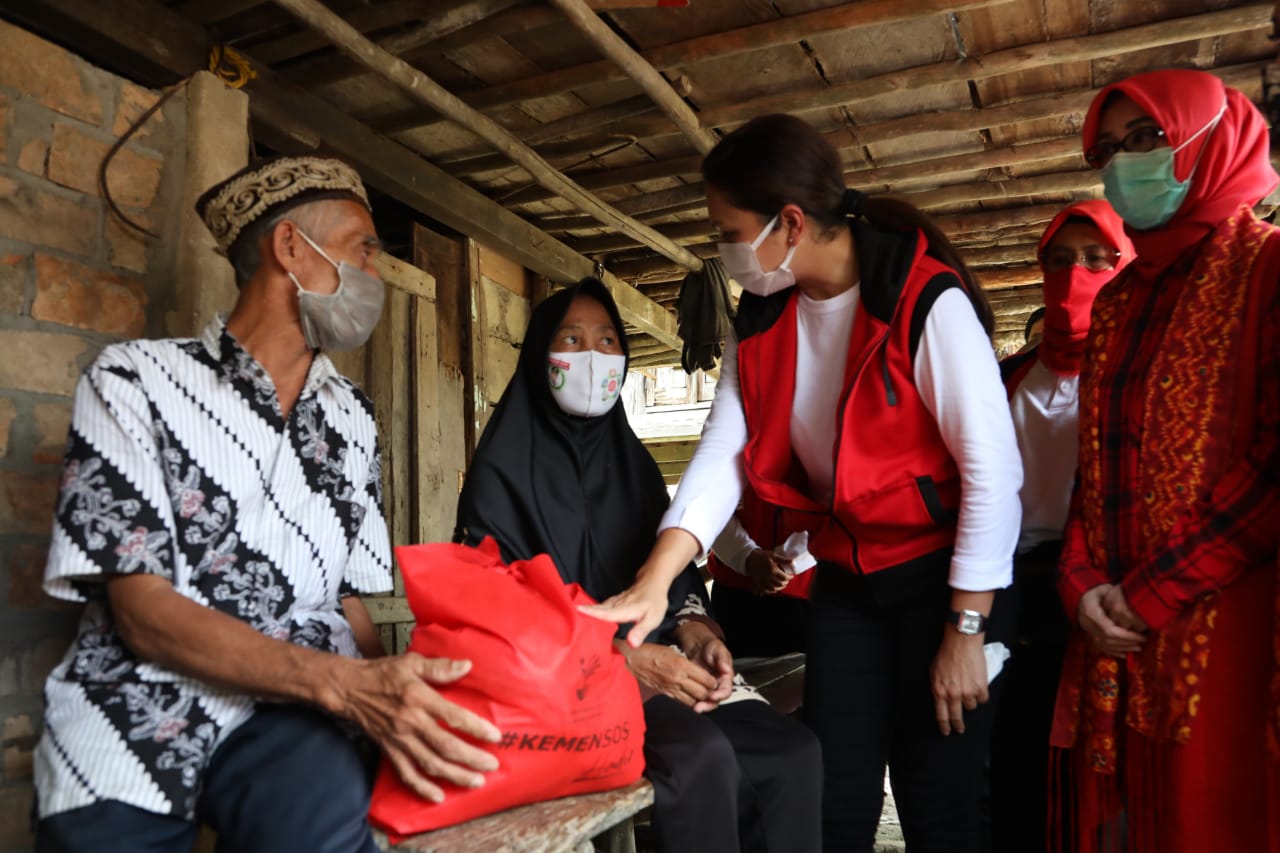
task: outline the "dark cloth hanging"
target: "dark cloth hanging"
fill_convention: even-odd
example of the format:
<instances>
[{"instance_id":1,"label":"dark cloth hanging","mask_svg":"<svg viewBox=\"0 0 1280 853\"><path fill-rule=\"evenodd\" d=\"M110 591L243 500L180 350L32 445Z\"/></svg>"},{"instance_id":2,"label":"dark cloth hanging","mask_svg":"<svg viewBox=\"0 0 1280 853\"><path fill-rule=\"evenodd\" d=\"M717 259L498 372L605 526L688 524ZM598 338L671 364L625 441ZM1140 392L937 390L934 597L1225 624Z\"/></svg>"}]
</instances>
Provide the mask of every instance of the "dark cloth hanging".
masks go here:
<instances>
[{"instance_id":1,"label":"dark cloth hanging","mask_svg":"<svg viewBox=\"0 0 1280 853\"><path fill-rule=\"evenodd\" d=\"M728 277L718 257L705 260L702 272L689 272L682 283L677 305L678 313L678 334L684 343L681 362L685 372L691 374L697 369L712 370L723 352L726 338L732 327L734 315Z\"/></svg>"},{"instance_id":2,"label":"dark cloth hanging","mask_svg":"<svg viewBox=\"0 0 1280 853\"><path fill-rule=\"evenodd\" d=\"M566 582L576 582L598 601L629 588L650 550L669 499L658 466L629 425L621 403L606 414L588 419L565 414L552 397L547 376L547 354L554 335L575 296L585 295L603 304L618 332L625 356L628 352L622 319L610 292L596 279L587 279L548 298L534 310L524 340L517 368L482 435L459 499L454 541L475 545L486 536L494 537L507 561L527 559L544 552L551 556ZM648 640L664 637L674 628L674 614L691 593L706 607L706 591L693 564L672 584L668 617Z\"/></svg>"}]
</instances>

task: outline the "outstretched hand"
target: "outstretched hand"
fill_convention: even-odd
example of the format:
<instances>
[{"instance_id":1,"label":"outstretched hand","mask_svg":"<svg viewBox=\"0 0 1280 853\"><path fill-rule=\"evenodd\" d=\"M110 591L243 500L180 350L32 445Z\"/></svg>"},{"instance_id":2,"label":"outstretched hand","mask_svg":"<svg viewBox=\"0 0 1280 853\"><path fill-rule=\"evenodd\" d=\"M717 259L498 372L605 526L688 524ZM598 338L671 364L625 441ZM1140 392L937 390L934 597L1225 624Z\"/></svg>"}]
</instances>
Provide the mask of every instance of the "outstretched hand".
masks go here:
<instances>
[{"instance_id":1,"label":"outstretched hand","mask_svg":"<svg viewBox=\"0 0 1280 853\"><path fill-rule=\"evenodd\" d=\"M646 585L643 581L637 581L634 585L596 605L580 606L581 611L596 618L621 624L634 623L626 636L626 642L633 649L639 648L649 634L661 624L668 610L667 591L653 584Z\"/></svg>"}]
</instances>

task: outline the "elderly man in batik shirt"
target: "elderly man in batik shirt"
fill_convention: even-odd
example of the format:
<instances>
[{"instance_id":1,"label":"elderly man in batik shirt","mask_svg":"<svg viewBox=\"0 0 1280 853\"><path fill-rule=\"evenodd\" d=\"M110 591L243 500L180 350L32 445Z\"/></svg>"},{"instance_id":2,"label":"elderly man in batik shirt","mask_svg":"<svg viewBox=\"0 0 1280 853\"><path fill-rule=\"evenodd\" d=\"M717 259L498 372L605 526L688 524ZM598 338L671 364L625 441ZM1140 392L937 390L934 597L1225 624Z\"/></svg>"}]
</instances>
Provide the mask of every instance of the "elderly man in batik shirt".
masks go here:
<instances>
[{"instance_id":1,"label":"elderly man in batik shirt","mask_svg":"<svg viewBox=\"0 0 1280 853\"><path fill-rule=\"evenodd\" d=\"M39 851L189 850L199 821L214 826L222 849L241 851L374 851L367 822L368 780L341 717L367 732L420 794L439 799L438 780L478 786L497 761L440 725L480 740L497 739L493 725L445 701L428 685L463 677L468 662L382 656L381 642L358 595L391 589L389 539L382 514L376 429L369 401L319 350L360 347L382 312L383 286L372 267L378 244L363 185L353 170L341 161L306 156L254 164L203 195L196 209L236 268L239 298L228 319L218 318L196 339L127 342L106 348L79 380L45 583L49 595L87 603L77 639L47 682L45 727L36 755Z\"/></svg>"}]
</instances>

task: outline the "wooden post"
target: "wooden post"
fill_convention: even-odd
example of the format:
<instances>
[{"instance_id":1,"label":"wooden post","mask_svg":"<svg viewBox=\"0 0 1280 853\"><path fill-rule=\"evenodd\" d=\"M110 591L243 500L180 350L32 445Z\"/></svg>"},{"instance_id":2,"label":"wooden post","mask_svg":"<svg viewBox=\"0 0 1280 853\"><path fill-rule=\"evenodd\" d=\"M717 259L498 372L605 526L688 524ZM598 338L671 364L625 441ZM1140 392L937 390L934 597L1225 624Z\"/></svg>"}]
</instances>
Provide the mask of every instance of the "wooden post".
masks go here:
<instances>
[{"instance_id":1,"label":"wooden post","mask_svg":"<svg viewBox=\"0 0 1280 853\"><path fill-rule=\"evenodd\" d=\"M488 392L485 373L486 320L484 295L480 272L479 246L474 240L468 239L465 244L465 283L467 290L467 308L464 320L465 324L464 339L466 346L463 362L464 393L467 419L465 436L468 468L488 415Z\"/></svg>"},{"instance_id":2,"label":"wooden post","mask_svg":"<svg viewBox=\"0 0 1280 853\"><path fill-rule=\"evenodd\" d=\"M186 93L186 165L182 181L179 234L176 262L175 306L165 321L170 334L184 337L199 333L217 313L230 310L237 297L234 273L226 259L216 253L214 239L194 209L195 200L209 188L246 165L248 161L248 97L242 92L231 89L207 71L193 76Z\"/></svg>"},{"instance_id":3,"label":"wooden post","mask_svg":"<svg viewBox=\"0 0 1280 853\"><path fill-rule=\"evenodd\" d=\"M433 529L438 536L442 531L446 537L452 532L456 514L457 497L468 466L466 427L470 417L470 407L465 388L464 345L468 346L466 320L469 302L465 258L462 241L441 235L415 223L410 232L415 265L426 270L434 277L436 285L435 320L435 364L436 405L433 420L437 431L432 434L430 449L436 457L440 485L433 495L436 519Z\"/></svg>"},{"instance_id":4,"label":"wooden post","mask_svg":"<svg viewBox=\"0 0 1280 853\"><path fill-rule=\"evenodd\" d=\"M551 0L552 4L566 16L586 38L637 83L653 100L660 110L670 118L700 153L705 155L713 148L718 139L715 134L702 128L696 115L659 72L601 20L582 0Z\"/></svg>"},{"instance_id":5,"label":"wooden post","mask_svg":"<svg viewBox=\"0 0 1280 853\"><path fill-rule=\"evenodd\" d=\"M656 251L693 270L701 269L701 261L655 231L607 205L565 177L498 123L468 106L425 74L378 47L317 0L273 0L276 4L323 33L343 51L394 84L416 101L437 110L450 119L484 139L529 172L533 178L605 225L636 237Z\"/></svg>"}]
</instances>

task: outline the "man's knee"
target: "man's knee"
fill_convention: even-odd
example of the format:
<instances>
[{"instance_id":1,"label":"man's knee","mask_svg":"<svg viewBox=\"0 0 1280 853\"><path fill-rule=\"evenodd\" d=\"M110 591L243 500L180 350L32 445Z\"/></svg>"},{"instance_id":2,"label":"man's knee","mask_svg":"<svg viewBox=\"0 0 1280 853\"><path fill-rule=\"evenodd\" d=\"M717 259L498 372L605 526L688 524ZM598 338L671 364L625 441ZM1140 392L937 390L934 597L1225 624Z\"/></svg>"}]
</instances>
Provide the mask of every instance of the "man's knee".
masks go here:
<instances>
[{"instance_id":1,"label":"man's knee","mask_svg":"<svg viewBox=\"0 0 1280 853\"><path fill-rule=\"evenodd\" d=\"M220 849L263 850L299 849L345 851L358 850L370 843L367 817L370 789L363 762L355 743L345 736L329 718L304 709L272 709L258 712L242 732L236 732L214 756L202 802L201 814L220 835Z\"/></svg>"}]
</instances>

